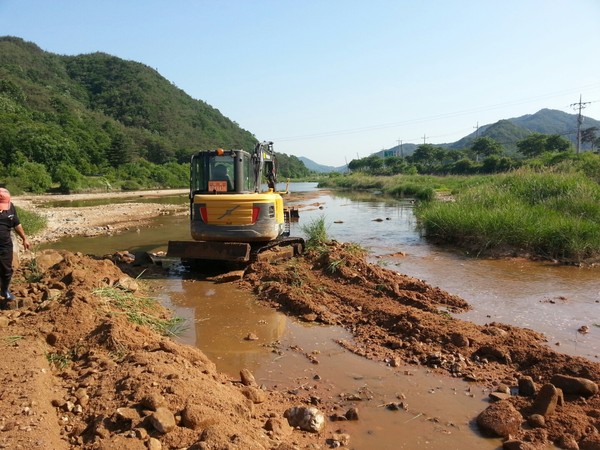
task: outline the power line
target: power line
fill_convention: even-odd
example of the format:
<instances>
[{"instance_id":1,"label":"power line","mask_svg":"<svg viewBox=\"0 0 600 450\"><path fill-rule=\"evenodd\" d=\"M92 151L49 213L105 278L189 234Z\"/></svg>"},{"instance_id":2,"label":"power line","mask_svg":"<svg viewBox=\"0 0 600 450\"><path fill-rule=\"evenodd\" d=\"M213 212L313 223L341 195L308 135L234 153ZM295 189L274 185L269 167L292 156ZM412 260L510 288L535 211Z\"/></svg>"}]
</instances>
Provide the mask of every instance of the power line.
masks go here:
<instances>
[{"instance_id":1,"label":"power line","mask_svg":"<svg viewBox=\"0 0 600 450\"><path fill-rule=\"evenodd\" d=\"M332 137L342 135L353 134L415 124L437 120L450 118L479 112L483 112L504 107L528 103L534 101L561 96L567 94L572 93L572 89L549 94L541 95L519 100L478 107L435 115L412 119L354 128L333 130L310 134L274 138L279 142L285 142ZM599 82L593 84L581 87L581 89L595 88L600 86Z\"/></svg>"}]
</instances>

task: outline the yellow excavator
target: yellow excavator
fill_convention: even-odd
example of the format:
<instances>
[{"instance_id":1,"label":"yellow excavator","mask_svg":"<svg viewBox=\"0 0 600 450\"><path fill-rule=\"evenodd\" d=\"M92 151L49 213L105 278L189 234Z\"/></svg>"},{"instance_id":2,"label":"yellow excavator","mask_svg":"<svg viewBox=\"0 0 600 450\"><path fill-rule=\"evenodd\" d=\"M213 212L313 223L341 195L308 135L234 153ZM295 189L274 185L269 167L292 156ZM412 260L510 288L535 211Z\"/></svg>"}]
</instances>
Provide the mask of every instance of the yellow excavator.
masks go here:
<instances>
[{"instance_id":1,"label":"yellow excavator","mask_svg":"<svg viewBox=\"0 0 600 450\"><path fill-rule=\"evenodd\" d=\"M290 237L290 213L284 206L282 192L276 192L276 162L272 142L261 142L256 145L253 152L219 149L208 151L200 151L192 156L190 171L190 201L191 241L169 241L167 256L179 258L186 264L204 260L211 261L248 262L254 260L266 259L270 260L288 258L303 253L305 241L301 238ZM261 188L266 177L266 189Z\"/></svg>"}]
</instances>

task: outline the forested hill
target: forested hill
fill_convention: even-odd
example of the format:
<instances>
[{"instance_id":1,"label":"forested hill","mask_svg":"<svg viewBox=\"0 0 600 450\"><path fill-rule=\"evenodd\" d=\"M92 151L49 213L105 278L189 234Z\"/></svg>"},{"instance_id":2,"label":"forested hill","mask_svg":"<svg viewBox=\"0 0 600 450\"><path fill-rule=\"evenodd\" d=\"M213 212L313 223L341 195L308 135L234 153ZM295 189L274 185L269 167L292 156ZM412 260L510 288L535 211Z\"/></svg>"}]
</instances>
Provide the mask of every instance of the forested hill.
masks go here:
<instances>
[{"instance_id":1,"label":"forested hill","mask_svg":"<svg viewBox=\"0 0 600 450\"><path fill-rule=\"evenodd\" d=\"M146 65L101 53L72 56L57 55L44 51L34 44L15 37L0 37L0 169L17 184L20 167L26 166L29 172L44 171L56 184L68 173L75 177L102 174L114 180L136 170L157 171L159 175L153 176L155 185L181 185L181 168L174 166L189 162L190 155L199 150L219 147L252 149L257 140L253 135L203 101L194 99ZM163 179L179 171L178 181ZM284 166L294 157L280 156ZM298 159L299 170L308 171ZM295 176L288 173L281 167L284 176ZM136 183L146 184L138 177ZM30 191L31 186L19 186ZM162 166L162 171L153 165Z\"/></svg>"}]
</instances>

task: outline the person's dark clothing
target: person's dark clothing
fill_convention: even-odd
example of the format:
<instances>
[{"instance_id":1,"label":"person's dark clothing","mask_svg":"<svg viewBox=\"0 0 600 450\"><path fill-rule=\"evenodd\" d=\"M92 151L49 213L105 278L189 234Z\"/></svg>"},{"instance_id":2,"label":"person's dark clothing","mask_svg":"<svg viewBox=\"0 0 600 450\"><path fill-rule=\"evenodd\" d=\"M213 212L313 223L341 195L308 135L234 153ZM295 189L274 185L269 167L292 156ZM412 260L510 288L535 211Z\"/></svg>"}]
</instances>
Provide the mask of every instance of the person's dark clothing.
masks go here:
<instances>
[{"instance_id":1,"label":"person's dark clothing","mask_svg":"<svg viewBox=\"0 0 600 450\"><path fill-rule=\"evenodd\" d=\"M0 294L3 295L7 292L13 273L13 269L12 265L13 259L13 245L11 232L13 228L20 224L20 221L14 206L11 202L9 210L0 212Z\"/></svg>"}]
</instances>

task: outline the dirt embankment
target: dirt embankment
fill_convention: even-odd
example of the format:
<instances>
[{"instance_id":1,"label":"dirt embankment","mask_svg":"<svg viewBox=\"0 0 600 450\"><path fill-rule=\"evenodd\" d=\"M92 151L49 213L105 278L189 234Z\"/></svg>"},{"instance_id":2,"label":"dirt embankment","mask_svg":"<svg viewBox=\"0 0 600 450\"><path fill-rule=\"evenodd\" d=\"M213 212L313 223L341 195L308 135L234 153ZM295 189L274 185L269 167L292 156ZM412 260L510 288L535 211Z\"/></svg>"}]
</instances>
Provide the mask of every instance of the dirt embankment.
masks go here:
<instances>
[{"instance_id":1,"label":"dirt embankment","mask_svg":"<svg viewBox=\"0 0 600 450\"><path fill-rule=\"evenodd\" d=\"M337 426L327 425L320 434L292 429L283 413L291 406L312 407L311 399L263 389L253 384L251 376L234 380L216 372L213 364L197 349L179 345L139 321L145 314L167 319L168 312L157 306L134 315L119 301L105 297L96 288L121 285L136 291L136 283L124 273L135 275L145 268L136 266L126 254L106 259L61 252L38 253L35 265L24 264L15 276L14 291L21 301L8 311L0 311L0 344L3 348L0 394L0 448L113 449L266 449L323 448L346 439L332 440ZM496 323L480 326L457 319L451 314L470 308L464 300L410 277L371 264L352 246L335 243L280 264L255 263L239 283L276 307L307 320L344 326L354 334L354 340L339 344L358 354L400 368L405 364L424 366L449 376L460 377L499 391L479 426L509 439L506 448L541 448L551 441L566 449L600 449L600 397L597 392L600 363L556 353L547 346L542 335L529 330ZM319 404L318 408L327 413L334 411L334 405ZM163 270L151 265L145 270Z\"/></svg>"},{"instance_id":2,"label":"dirt embankment","mask_svg":"<svg viewBox=\"0 0 600 450\"><path fill-rule=\"evenodd\" d=\"M506 448L540 448L552 441L561 448L600 448L600 398L597 384L600 380L600 364L580 357L572 357L557 353L547 346L543 335L530 330L498 323L491 323L481 326L455 318L450 314L470 308L465 301L419 280L369 263L352 246L334 242L319 250L308 253L304 258L277 265L259 264L253 265L241 283L253 289L259 297L288 313L310 321L341 325L352 332L355 340L339 344L356 353L394 367L409 364L419 365L492 388L499 414L492 408L477 420L482 431L512 439ZM510 416L514 423L509 427L504 427ZM496 424L490 425L488 415Z\"/></svg>"},{"instance_id":3,"label":"dirt embankment","mask_svg":"<svg viewBox=\"0 0 600 450\"><path fill-rule=\"evenodd\" d=\"M13 285L18 302L11 302L9 310L0 311L0 340L3 356L0 372L3 382L0 388L0 448L43 449L285 449L322 440L324 436L292 430L282 414L293 405L285 395L276 391L266 392L254 383L251 374L236 380L217 373L213 363L198 349L178 344L155 329L151 324L169 319L168 310L140 299L126 302L131 291L138 291L138 283L122 271L117 265L134 274L142 269L131 267L129 255L116 255L114 260L49 250L36 255L35 271L21 267Z\"/></svg>"}]
</instances>

